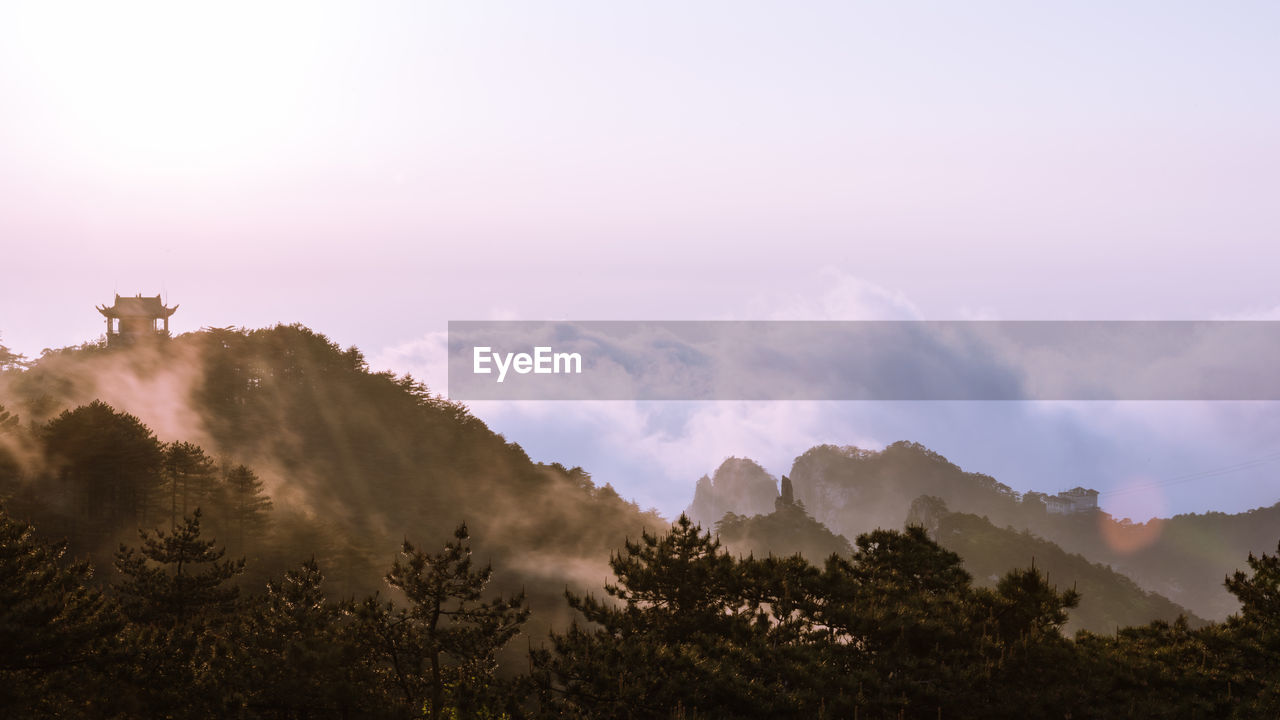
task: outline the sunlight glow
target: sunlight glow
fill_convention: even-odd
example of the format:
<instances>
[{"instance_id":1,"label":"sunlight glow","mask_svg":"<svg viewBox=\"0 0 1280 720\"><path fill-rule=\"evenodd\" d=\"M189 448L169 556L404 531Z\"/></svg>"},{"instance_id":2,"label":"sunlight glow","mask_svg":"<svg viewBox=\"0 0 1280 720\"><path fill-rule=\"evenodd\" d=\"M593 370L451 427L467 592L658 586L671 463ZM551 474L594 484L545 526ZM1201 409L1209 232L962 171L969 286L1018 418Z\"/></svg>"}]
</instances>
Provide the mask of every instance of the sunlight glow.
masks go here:
<instances>
[{"instance_id":1,"label":"sunlight glow","mask_svg":"<svg viewBox=\"0 0 1280 720\"><path fill-rule=\"evenodd\" d=\"M313 70L332 35L323 15L300 3L173 3L152 1L109 3L39 3L26 6L19 14L21 51L34 62L30 70L44 100L46 131L57 135L62 152L72 154L72 162L90 161L111 174L198 173L240 167L288 143L294 125L307 115L307 92L314 87Z\"/></svg>"}]
</instances>

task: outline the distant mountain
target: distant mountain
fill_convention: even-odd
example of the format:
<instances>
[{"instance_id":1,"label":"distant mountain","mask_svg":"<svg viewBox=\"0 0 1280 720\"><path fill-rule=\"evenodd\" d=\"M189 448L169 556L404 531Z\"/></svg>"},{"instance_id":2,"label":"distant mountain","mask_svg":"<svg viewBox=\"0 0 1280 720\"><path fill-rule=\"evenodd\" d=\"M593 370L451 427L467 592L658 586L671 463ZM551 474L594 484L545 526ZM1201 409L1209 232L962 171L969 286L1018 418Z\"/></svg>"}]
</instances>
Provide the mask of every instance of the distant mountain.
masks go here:
<instances>
[{"instance_id":1,"label":"distant mountain","mask_svg":"<svg viewBox=\"0 0 1280 720\"><path fill-rule=\"evenodd\" d=\"M790 479L783 477L780 496L775 499L774 511L768 514L742 515L727 511L714 527L722 543L734 554L762 557L768 555L785 556L800 554L819 566L831 554L849 555L853 548L846 538L834 533L810 516L802 503L794 499Z\"/></svg>"},{"instance_id":2,"label":"distant mountain","mask_svg":"<svg viewBox=\"0 0 1280 720\"><path fill-rule=\"evenodd\" d=\"M973 514L949 512L940 499L925 496L914 503L907 523L924 525L934 540L963 558L965 568L973 575L976 584L992 586L1011 569L1034 566L1046 575L1049 582L1061 588L1073 588L1081 593L1080 605L1071 611L1065 631L1084 629L1101 634L1113 634L1118 628L1143 625L1155 620L1172 622L1183 614L1195 628L1208 622L1161 595L1143 590L1131 579L1107 566L1092 562L1080 555L1066 552L1056 544L1027 532L997 527L985 518Z\"/></svg>"},{"instance_id":3,"label":"distant mountain","mask_svg":"<svg viewBox=\"0 0 1280 720\"><path fill-rule=\"evenodd\" d=\"M1020 493L987 475L964 471L940 455L917 443L897 442L878 452L830 445L814 447L796 459L790 474L797 496L819 522L849 538L878 527L897 527L919 496L937 497L952 511L986 517L996 528L1010 527L1052 541L1066 551L1109 566L1133 579L1143 589L1160 594L1208 619L1222 620L1240 606L1222 582L1250 553L1273 552L1280 537L1280 504L1236 514L1212 512L1134 523L1097 509L1059 514L1048 511L1044 493Z\"/></svg>"},{"instance_id":4,"label":"distant mountain","mask_svg":"<svg viewBox=\"0 0 1280 720\"><path fill-rule=\"evenodd\" d=\"M914 500L923 495L940 498L951 510L988 516L998 525L1017 524L1023 515L1020 497L1013 489L987 475L963 471L940 455L917 443L897 442L878 452L851 447L816 446L795 459L790 475L797 499L805 503L816 519L838 532L850 537L881 527L897 527L907 515Z\"/></svg>"},{"instance_id":5,"label":"distant mountain","mask_svg":"<svg viewBox=\"0 0 1280 720\"><path fill-rule=\"evenodd\" d=\"M1134 581L1111 568L1066 551L1054 543L1024 531L996 527L983 516L949 511L945 502L933 495L916 498L905 517L906 523L925 527L933 540L959 555L978 586L993 586L1010 571L1033 566L1045 573L1049 581L1063 589L1074 588L1082 594L1079 606L1071 611L1065 632L1083 629L1106 635L1113 634L1117 628L1143 625L1158 620L1171 622L1184 615L1192 626L1203 626L1206 621L1159 594L1143 590ZM793 483L784 476L773 513L742 516L730 510L714 525L721 541L733 554L758 556L801 554L817 565L833 553L847 556L852 550L850 542L810 516L803 502L793 496Z\"/></svg>"},{"instance_id":6,"label":"distant mountain","mask_svg":"<svg viewBox=\"0 0 1280 720\"><path fill-rule=\"evenodd\" d=\"M768 514L774 510L774 504L779 495L778 480L767 472L758 464L750 459L731 457L722 462L711 477L704 476L696 483L693 501L685 512L690 518L706 527L714 525L727 512L731 511L749 516Z\"/></svg>"}]
</instances>

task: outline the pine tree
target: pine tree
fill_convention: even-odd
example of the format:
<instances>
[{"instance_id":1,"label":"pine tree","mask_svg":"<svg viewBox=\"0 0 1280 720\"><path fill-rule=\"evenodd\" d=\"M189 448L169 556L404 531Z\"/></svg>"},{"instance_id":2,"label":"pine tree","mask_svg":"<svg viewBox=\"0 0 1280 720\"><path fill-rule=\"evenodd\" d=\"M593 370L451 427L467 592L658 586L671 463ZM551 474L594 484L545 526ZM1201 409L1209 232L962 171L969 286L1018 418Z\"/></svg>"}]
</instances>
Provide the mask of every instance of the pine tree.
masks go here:
<instances>
[{"instance_id":1,"label":"pine tree","mask_svg":"<svg viewBox=\"0 0 1280 720\"><path fill-rule=\"evenodd\" d=\"M135 528L148 522L150 508L160 480L162 449L154 434L137 417L116 411L105 403L95 401L86 406L63 412L44 427L43 440L50 464L67 493L74 521L84 530L71 535L92 535L85 540L95 540L103 534L122 528Z\"/></svg>"},{"instance_id":2,"label":"pine tree","mask_svg":"<svg viewBox=\"0 0 1280 720\"><path fill-rule=\"evenodd\" d=\"M587 630L575 623L565 634L552 634L552 651L534 651L532 659L548 705L562 712L590 717L782 717L789 699L763 678L778 675L766 637L770 621L762 606L766 593L751 585L747 565L732 558L711 535L682 515L663 536L644 532L638 542L630 541L609 561L618 581L604 585L613 602L566 592L569 603L595 628Z\"/></svg>"},{"instance_id":3,"label":"pine tree","mask_svg":"<svg viewBox=\"0 0 1280 720\"><path fill-rule=\"evenodd\" d=\"M939 547L917 526L904 532L880 530L858 537L852 555L832 555L821 572L801 556L734 559L684 517L664 537L645 535L610 560L618 581L604 586L615 603L567 594L570 602L593 627L572 626L567 633L552 636L553 650L532 653L545 707L572 717L934 717L944 709L957 715L996 692L1010 707L1029 706L1037 692L1058 701L1063 685L1030 680L1014 659L1044 667L1069 666L1073 657L1058 630L1076 596L1055 590L1034 570L1011 574L995 591L975 591L956 554ZM1035 706L1052 712L1052 701Z\"/></svg>"},{"instance_id":4,"label":"pine tree","mask_svg":"<svg viewBox=\"0 0 1280 720\"><path fill-rule=\"evenodd\" d=\"M222 561L225 550L215 548L215 540L201 540L201 512L198 508L167 534L162 530L139 530L142 547L135 549L121 545L116 554L115 566L124 578L118 587L131 617L143 621L182 624L209 613L218 614L233 610L239 589L226 583L244 570L244 560Z\"/></svg>"},{"instance_id":5,"label":"pine tree","mask_svg":"<svg viewBox=\"0 0 1280 720\"><path fill-rule=\"evenodd\" d=\"M114 563L122 578L115 587L130 623L122 638L129 651L129 663L118 667L119 680L137 699L137 711L156 717L194 718L235 716L242 694L228 691L239 686L235 649L243 643L237 638L238 588L227 582L243 571L243 560L222 561L224 550L216 549L214 540L202 540L199 509L168 532L139 530L141 545L137 549L120 546Z\"/></svg>"},{"instance_id":6,"label":"pine tree","mask_svg":"<svg viewBox=\"0 0 1280 720\"><path fill-rule=\"evenodd\" d=\"M613 606L591 598L570 596L570 605L584 614L588 621L628 631L627 618L643 612L645 632L657 632L667 639L677 641L695 634L724 630L731 621L741 596L734 560L709 533L705 533L685 515L681 515L666 535L659 536L644 532L639 542L626 541L623 552L612 557L610 563L618 582L605 585L606 593L625 604L628 613L620 613Z\"/></svg>"},{"instance_id":7,"label":"pine tree","mask_svg":"<svg viewBox=\"0 0 1280 720\"><path fill-rule=\"evenodd\" d=\"M66 561L64 545L48 545L38 540L33 526L12 519L0 506L0 717L62 716L63 705L90 707L98 704L95 696L102 668L115 653L113 639L123 624L115 605L99 591L87 587L93 571L86 563Z\"/></svg>"},{"instance_id":8,"label":"pine tree","mask_svg":"<svg viewBox=\"0 0 1280 720\"><path fill-rule=\"evenodd\" d=\"M313 558L287 573L281 580L268 582L265 594L256 598L247 621L246 643L243 650L248 704L251 709L284 717L348 716L358 708L368 712L381 703L373 691L376 684L372 658L350 624L344 624L339 607L327 602L323 590L324 576Z\"/></svg>"},{"instance_id":9,"label":"pine tree","mask_svg":"<svg viewBox=\"0 0 1280 720\"><path fill-rule=\"evenodd\" d=\"M528 614L522 593L510 598L497 597L488 601L481 600L492 575L491 567L473 568L467 526L462 524L441 552L432 554L421 551L405 540L400 556L385 577L387 584L403 593L410 604L404 609L372 596L353 609L389 664L389 679L409 707L420 707L425 703L433 720L443 717L446 707L451 707L465 715L473 714L477 705L483 703L496 666L496 655L519 631Z\"/></svg>"},{"instance_id":10,"label":"pine tree","mask_svg":"<svg viewBox=\"0 0 1280 720\"><path fill-rule=\"evenodd\" d=\"M24 355L20 354L14 353L8 348L0 343L0 370L10 370L23 369L29 367L30 363Z\"/></svg>"},{"instance_id":11,"label":"pine tree","mask_svg":"<svg viewBox=\"0 0 1280 720\"><path fill-rule=\"evenodd\" d=\"M0 404L0 501L8 501L18 488L20 477L20 465L12 446L15 442L19 429L19 418L8 411Z\"/></svg>"},{"instance_id":12,"label":"pine tree","mask_svg":"<svg viewBox=\"0 0 1280 720\"><path fill-rule=\"evenodd\" d=\"M237 546L243 553L247 537L261 528L273 506L271 499L265 494L263 482L251 469L241 464L225 470L223 478L223 497L226 512L236 532Z\"/></svg>"},{"instance_id":13,"label":"pine tree","mask_svg":"<svg viewBox=\"0 0 1280 720\"><path fill-rule=\"evenodd\" d=\"M171 525L176 527L179 518L188 515L189 509L200 506L217 507L222 499L217 496L216 465L201 447L187 442L174 442L165 446L163 467Z\"/></svg>"},{"instance_id":14,"label":"pine tree","mask_svg":"<svg viewBox=\"0 0 1280 720\"><path fill-rule=\"evenodd\" d=\"M1241 603L1241 611L1229 619L1225 628L1226 633L1234 640L1232 650L1237 659L1235 686L1239 692L1249 688L1255 692L1248 705L1252 715L1258 717L1280 717L1280 544L1275 554L1248 555L1247 562L1250 572L1237 571L1226 578L1225 586Z\"/></svg>"},{"instance_id":15,"label":"pine tree","mask_svg":"<svg viewBox=\"0 0 1280 720\"><path fill-rule=\"evenodd\" d=\"M1246 562L1253 574L1238 570L1226 579L1225 584L1227 588L1241 603L1239 622L1252 623L1264 628L1271 634L1280 635L1280 545L1275 555L1263 553L1259 557L1250 552Z\"/></svg>"}]
</instances>

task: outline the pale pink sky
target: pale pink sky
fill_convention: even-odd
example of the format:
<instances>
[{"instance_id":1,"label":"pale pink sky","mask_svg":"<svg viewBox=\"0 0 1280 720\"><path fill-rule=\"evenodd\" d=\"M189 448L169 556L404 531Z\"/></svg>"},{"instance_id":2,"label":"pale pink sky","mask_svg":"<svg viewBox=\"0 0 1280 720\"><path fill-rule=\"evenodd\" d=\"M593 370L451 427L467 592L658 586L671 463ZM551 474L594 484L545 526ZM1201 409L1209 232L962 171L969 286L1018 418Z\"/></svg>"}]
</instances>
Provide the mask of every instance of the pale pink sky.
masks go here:
<instances>
[{"instance_id":1,"label":"pale pink sky","mask_svg":"<svg viewBox=\"0 0 1280 720\"><path fill-rule=\"evenodd\" d=\"M929 318L1205 318L1270 312L1280 305L1274 268L1280 267L1280 98L1273 73L1280 64L1280 7L1271 2L897 2L893 3L593 2L170 3L6 2L0 9L0 342L27 354L95 338L103 328L93 305L123 294L167 292L175 330L300 321L377 357L441 329L449 318L736 318L768 297L820 302L815 279L834 272L898 293Z\"/></svg>"},{"instance_id":2,"label":"pale pink sky","mask_svg":"<svg viewBox=\"0 0 1280 720\"><path fill-rule=\"evenodd\" d=\"M91 305L121 293L161 291L183 306L176 328L302 320L371 350L418 336L449 318L494 315L627 317L721 315L743 293L765 284L803 289L817 267L830 266L908 294L932 318L977 311L1007 317L1204 317L1274 307L1280 206L1280 95L1274 85L1280 10L1272 3L965 3L813 3L797 8L768 3L218 3L31 3L0 8L0 224L9 270L0 289L0 335L26 352L87 339L98 331Z\"/></svg>"}]
</instances>

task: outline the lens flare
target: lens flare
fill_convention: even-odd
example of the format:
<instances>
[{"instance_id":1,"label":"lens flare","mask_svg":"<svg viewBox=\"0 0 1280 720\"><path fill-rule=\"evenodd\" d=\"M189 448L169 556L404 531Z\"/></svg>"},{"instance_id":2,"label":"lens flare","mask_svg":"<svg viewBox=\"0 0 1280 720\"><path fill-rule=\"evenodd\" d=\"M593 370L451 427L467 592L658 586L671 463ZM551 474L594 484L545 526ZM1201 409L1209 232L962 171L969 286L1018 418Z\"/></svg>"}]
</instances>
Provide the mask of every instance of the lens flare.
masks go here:
<instances>
[{"instance_id":1,"label":"lens flare","mask_svg":"<svg viewBox=\"0 0 1280 720\"><path fill-rule=\"evenodd\" d=\"M1104 508L1110 514L1099 514L1099 533L1112 551L1122 554L1132 554L1150 546L1159 540L1162 533L1165 516L1169 514L1169 505L1167 497L1160 486L1150 477L1135 476L1126 480L1115 490L1106 493ZM1145 518L1145 521L1135 521L1131 518Z\"/></svg>"}]
</instances>

